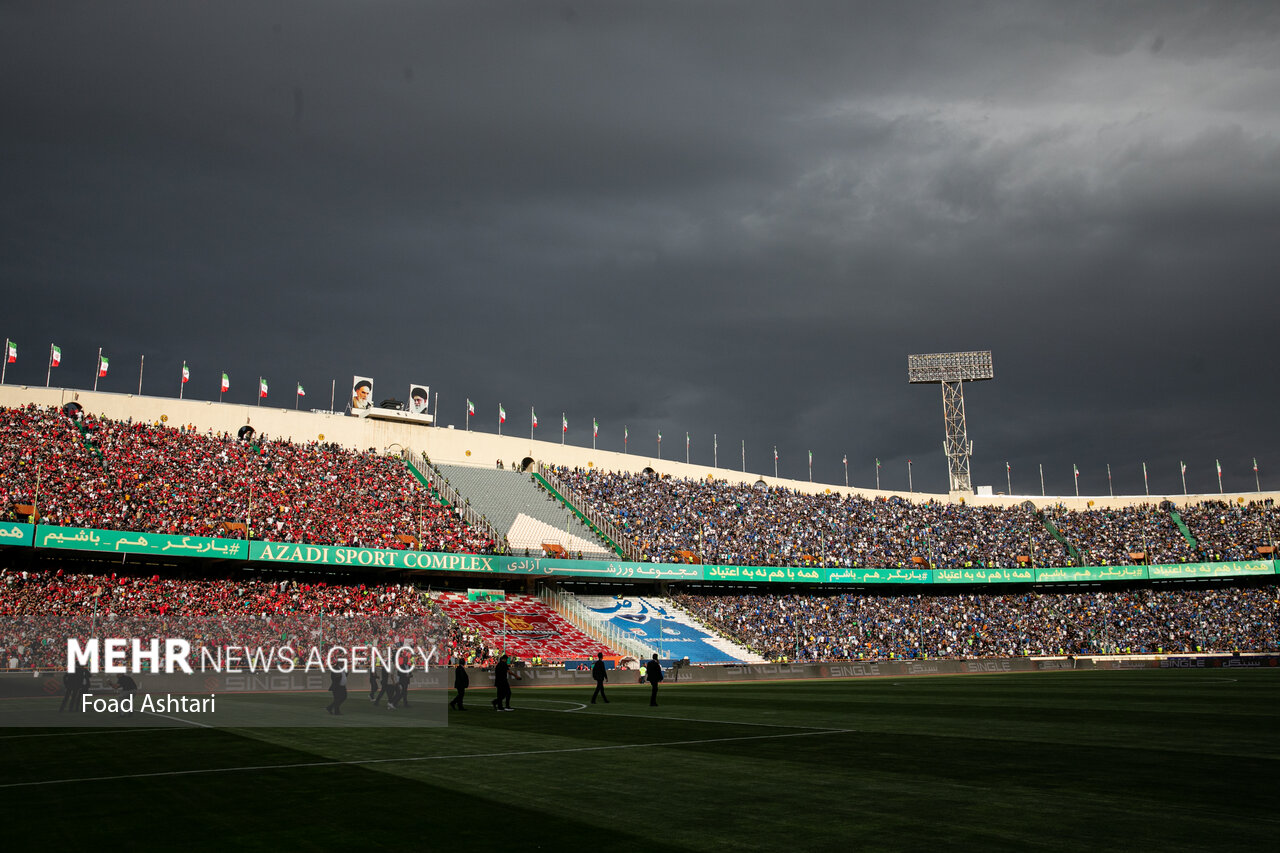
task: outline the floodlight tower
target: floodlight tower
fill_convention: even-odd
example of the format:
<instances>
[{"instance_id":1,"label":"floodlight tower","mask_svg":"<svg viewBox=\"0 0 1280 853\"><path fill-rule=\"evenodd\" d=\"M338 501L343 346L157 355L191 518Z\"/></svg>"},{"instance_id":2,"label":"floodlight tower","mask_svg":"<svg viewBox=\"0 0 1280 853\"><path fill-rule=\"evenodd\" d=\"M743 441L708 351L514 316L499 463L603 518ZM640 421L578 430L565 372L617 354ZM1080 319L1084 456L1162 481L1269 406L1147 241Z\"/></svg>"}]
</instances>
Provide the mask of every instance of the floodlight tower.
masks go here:
<instances>
[{"instance_id":1,"label":"floodlight tower","mask_svg":"<svg viewBox=\"0 0 1280 853\"><path fill-rule=\"evenodd\" d=\"M950 491L973 492L970 474L970 459L973 444L967 440L963 394L963 382L968 381L988 380L994 377L991 351L973 351L908 355L908 377L910 383L942 384L945 432L944 451L948 459Z\"/></svg>"}]
</instances>

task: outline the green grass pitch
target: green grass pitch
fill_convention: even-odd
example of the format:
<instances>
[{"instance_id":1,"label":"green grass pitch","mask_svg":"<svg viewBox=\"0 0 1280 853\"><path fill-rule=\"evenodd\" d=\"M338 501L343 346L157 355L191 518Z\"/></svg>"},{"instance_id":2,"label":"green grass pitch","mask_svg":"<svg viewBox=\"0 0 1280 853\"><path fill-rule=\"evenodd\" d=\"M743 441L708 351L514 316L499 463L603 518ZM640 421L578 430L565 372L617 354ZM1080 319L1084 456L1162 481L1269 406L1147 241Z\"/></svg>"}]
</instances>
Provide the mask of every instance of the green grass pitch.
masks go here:
<instances>
[{"instance_id":1,"label":"green grass pitch","mask_svg":"<svg viewBox=\"0 0 1280 853\"><path fill-rule=\"evenodd\" d=\"M8 815L6 849L43 851L105 844L122 849L300 850L363 849L716 851L721 850L1273 850L1280 827L1272 802L1280 768L1280 671L1216 670L1050 673L720 685L662 684L659 708L647 707L647 689L630 683L609 686L610 705L587 705L590 689L515 688L513 714L491 711L492 690L469 691L469 711L451 712L447 728L374 728L328 724L318 728L87 730L0 729L0 798ZM291 697L322 715L327 693Z\"/></svg>"}]
</instances>

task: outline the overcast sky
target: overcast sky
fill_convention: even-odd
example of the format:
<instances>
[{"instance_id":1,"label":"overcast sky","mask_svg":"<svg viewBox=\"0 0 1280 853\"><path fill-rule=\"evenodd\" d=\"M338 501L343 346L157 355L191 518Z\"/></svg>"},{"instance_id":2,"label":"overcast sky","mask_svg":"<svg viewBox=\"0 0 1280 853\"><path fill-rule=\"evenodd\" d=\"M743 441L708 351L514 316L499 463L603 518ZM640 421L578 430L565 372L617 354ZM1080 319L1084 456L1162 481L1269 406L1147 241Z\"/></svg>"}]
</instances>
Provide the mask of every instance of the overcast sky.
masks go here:
<instances>
[{"instance_id":1,"label":"overcast sky","mask_svg":"<svg viewBox=\"0 0 1280 853\"><path fill-rule=\"evenodd\" d=\"M111 358L101 390L136 391L140 357L146 355L144 393L177 396L182 361L192 369L185 396L216 400L222 371L232 376L227 401L253 403L259 374L270 379L270 403L291 407L300 380L309 406L327 408L333 379L340 405L355 373L375 378L375 398L404 397L411 381L438 391L441 423L463 424L467 397L477 405L471 428L496 432L498 403L509 413L504 433L528 433L529 406L537 407L540 437L557 442L563 410L571 443L590 445L592 418L600 420L599 447L643 453L683 459L686 430L694 462L710 465L716 433L721 467L738 467L744 438L749 470L790 476L830 482L843 482L843 453L854 485L894 487L905 488L910 457L916 490L946 491L941 390L906 382L908 353L991 349L996 379L965 388L974 483L1005 491L1008 460L1015 493L1034 493L1073 494L1072 465L1079 465L1081 494L1108 494L1107 462L1118 493L1142 493L1145 460L1154 492L1181 492L1180 460L1191 491L1217 491L1216 458L1227 490L1253 489L1256 456L1264 488L1280 488L1276 354L1280 301L1280 3L820 3L438 2L84 3L8 0L0 9L0 333L20 346L7 383L44 384L50 343L63 349L54 385L91 387L98 346Z\"/></svg>"}]
</instances>

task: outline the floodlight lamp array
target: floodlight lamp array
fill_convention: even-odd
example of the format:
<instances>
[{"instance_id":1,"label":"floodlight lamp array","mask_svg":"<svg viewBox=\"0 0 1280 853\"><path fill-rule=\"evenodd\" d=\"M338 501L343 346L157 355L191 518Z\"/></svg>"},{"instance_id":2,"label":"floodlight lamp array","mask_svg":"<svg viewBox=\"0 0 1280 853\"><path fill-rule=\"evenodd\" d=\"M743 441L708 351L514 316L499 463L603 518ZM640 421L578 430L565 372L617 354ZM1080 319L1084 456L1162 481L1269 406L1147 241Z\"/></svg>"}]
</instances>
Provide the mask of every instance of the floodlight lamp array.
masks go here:
<instances>
[{"instance_id":1,"label":"floodlight lamp array","mask_svg":"<svg viewBox=\"0 0 1280 853\"><path fill-rule=\"evenodd\" d=\"M958 352L908 355L908 378L910 383L932 383L986 380L994 377L991 351Z\"/></svg>"}]
</instances>

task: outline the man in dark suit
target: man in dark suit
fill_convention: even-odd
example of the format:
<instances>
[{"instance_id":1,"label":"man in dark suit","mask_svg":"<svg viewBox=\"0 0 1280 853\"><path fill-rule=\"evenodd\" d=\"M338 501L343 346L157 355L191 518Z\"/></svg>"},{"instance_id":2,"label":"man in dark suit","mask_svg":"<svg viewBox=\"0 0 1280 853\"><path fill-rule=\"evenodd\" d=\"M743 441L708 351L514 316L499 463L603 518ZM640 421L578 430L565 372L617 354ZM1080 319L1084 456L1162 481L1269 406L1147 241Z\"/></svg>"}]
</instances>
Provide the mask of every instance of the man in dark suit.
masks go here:
<instances>
[{"instance_id":1,"label":"man in dark suit","mask_svg":"<svg viewBox=\"0 0 1280 853\"><path fill-rule=\"evenodd\" d=\"M134 706L134 701L138 688L138 684L128 673L119 675L115 686L122 699L122 707L123 705L123 700L128 699L130 705L135 713L139 712L140 708Z\"/></svg>"},{"instance_id":2,"label":"man in dark suit","mask_svg":"<svg viewBox=\"0 0 1280 853\"><path fill-rule=\"evenodd\" d=\"M495 684L498 693L492 703L495 710L500 711L506 711L513 710L510 705L511 695L511 690L509 682L509 671L508 656L503 654L494 670Z\"/></svg>"},{"instance_id":3,"label":"man in dark suit","mask_svg":"<svg viewBox=\"0 0 1280 853\"><path fill-rule=\"evenodd\" d=\"M59 710L60 712L69 711L80 711L80 699L82 679L80 672L73 672L69 670L63 675L64 695Z\"/></svg>"},{"instance_id":4,"label":"man in dark suit","mask_svg":"<svg viewBox=\"0 0 1280 853\"><path fill-rule=\"evenodd\" d=\"M602 652L598 652L597 659L592 668L592 676L596 683L596 687L591 700L592 704L596 703L596 698L597 694L606 704L609 702L605 693L604 686L604 682L608 680L607 670L603 662L603 656Z\"/></svg>"},{"instance_id":5,"label":"man in dark suit","mask_svg":"<svg viewBox=\"0 0 1280 853\"><path fill-rule=\"evenodd\" d=\"M465 709L464 704L464 695L466 690L469 685L469 677L461 658L459 657L455 671L454 686L457 695L450 701L449 705L461 711Z\"/></svg>"},{"instance_id":6,"label":"man in dark suit","mask_svg":"<svg viewBox=\"0 0 1280 853\"><path fill-rule=\"evenodd\" d=\"M375 707L385 694L387 700L387 706L388 710L394 710L398 692L397 687L391 669L390 663L386 663L380 671L380 689L373 701Z\"/></svg>"},{"instance_id":7,"label":"man in dark suit","mask_svg":"<svg viewBox=\"0 0 1280 853\"><path fill-rule=\"evenodd\" d=\"M646 665L646 678L651 685L651 693L650 706L658 706L656 700L659 682L664 678L661 665L658 659L658 655L655 653L650 661Z\"/></svg>"},{"instance_id":8,"label":"man in dark suit","mask_svg":"<svg viewBox=\"0 0 1280 853\"><path fill-rule=\"evenodd\" d=\"M412 670L407 671L397 668L397 695L396 704L401 707L409 707L408 692L412 676Z\"/></svg>"},{"instance_id":9,"label":"man in dark suit","mask_svg":"<svg viewBox=\"0 0 1280 853\"><path fill-rule=\"evenodd\" d=\"M348 694L347 685L347 676L345 671L331 671L331 683L329 689L333 696L332 702L326 707L326 711L332 715L341 715L340 706L346 699Z\"/></svg>"}]
</instances>

